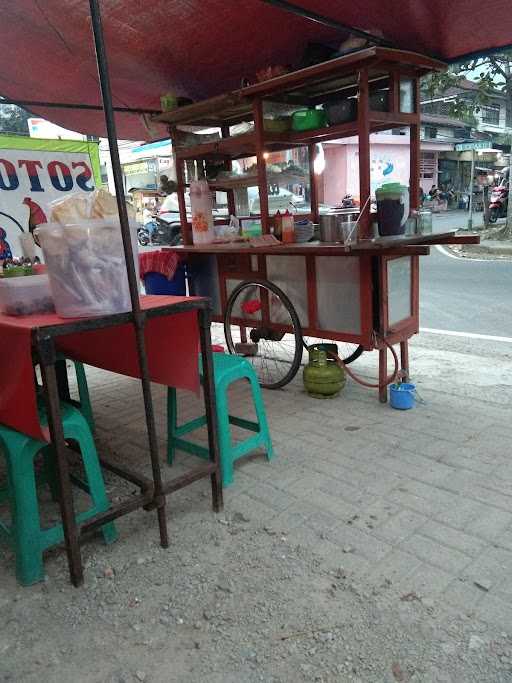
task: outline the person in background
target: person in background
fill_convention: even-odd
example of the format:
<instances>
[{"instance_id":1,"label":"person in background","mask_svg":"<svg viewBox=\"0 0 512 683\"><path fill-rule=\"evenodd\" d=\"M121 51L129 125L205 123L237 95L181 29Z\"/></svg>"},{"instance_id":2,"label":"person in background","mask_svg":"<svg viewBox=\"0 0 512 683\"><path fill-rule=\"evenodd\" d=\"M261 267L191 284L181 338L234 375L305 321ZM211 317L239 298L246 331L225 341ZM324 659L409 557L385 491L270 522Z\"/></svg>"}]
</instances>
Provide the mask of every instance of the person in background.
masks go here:
<instances>
[{"instance_id":1,"label":"person in background","mask_svg":"<svg viewBox=\"0 0 512 683\"><path fill-rule=\"evenodd\" d=\"M153 220L153 214L148 204L145 204L143 210L142 215L143 213L143 225L145 225Z\"/></svg>"}]
</instances>

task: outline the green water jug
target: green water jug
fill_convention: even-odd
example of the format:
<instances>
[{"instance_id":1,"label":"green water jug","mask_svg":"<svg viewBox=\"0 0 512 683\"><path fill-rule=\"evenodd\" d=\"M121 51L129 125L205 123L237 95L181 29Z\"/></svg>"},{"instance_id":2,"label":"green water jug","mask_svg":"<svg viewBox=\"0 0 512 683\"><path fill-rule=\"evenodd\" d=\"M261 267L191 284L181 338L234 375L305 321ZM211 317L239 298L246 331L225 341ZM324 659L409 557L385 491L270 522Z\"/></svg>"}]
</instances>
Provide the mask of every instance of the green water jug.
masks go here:
<instances>
[{"instance_id":1,"label":"green water jug","mask_svg":"<svg viewBox=\"0 0 512 683\"><path fill-rule=\"evenodd\" d=\"M337 348L336 344L319 344L308 347L309 361L303 372L303 380L306 391L310 396L318 398L332 398L338 395L341 390L344 386L346 381L344 369L339 366L334 358L328 356L328 353L337 353Z\"/></svg>"}]
</instances>

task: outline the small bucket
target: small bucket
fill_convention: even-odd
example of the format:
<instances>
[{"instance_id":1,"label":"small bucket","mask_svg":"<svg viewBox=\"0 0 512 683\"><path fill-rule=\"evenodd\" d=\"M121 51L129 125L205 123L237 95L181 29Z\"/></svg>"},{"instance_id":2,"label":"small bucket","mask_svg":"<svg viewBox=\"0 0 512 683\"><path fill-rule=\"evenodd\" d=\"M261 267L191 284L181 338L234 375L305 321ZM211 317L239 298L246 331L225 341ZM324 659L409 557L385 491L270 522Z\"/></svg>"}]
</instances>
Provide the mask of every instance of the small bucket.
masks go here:
<instances>
[{"instance_id":1,"label":"small bucket","mask_svg":"<svg viewBox=\"0 0 512 683\"><path fill-rule=\"evenodd\" d=\"M409 383L403 383L399 384L394 384L390 385L390 403L391 407L400 410L407 410L413 408L416 400L416 389L415 384Z\"/></svg>"}]
</instances>

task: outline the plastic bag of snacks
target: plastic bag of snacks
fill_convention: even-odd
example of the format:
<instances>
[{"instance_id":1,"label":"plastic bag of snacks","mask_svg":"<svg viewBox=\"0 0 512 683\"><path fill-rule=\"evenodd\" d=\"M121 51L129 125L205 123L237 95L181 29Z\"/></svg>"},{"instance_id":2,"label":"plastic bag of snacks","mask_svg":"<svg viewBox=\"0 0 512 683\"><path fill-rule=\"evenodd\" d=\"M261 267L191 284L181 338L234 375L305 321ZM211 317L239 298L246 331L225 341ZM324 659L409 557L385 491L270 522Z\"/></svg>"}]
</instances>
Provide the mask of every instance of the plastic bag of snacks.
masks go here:
<instances>
[{"instance_id":1,"label":"plastic bag of snacks","mask_svg":"<svg viewBox=\"0 0 512 683\"><path fill-rule=\"evenodd\" d=\"M112 314L129 311L131 307L123 246L116 199L104 190L98 190L86 196L75 194L52 204L51 221L38 227L37 233L48 269L49 279L57 313L63 317L85 317ZM130 221L132 246L138 283L138 268L137 227L132 210L128 206Z\"/></svg>"}]
</instances>

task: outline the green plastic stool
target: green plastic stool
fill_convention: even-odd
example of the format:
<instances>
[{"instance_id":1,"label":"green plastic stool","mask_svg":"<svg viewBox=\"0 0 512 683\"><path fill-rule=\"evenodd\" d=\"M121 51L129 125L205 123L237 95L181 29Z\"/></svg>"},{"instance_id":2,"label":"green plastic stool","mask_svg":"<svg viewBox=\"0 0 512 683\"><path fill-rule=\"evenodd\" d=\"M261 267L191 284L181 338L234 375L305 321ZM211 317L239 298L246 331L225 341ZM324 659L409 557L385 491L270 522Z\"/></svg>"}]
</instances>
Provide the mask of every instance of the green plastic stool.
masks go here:
<instances>
[{"instance_id":1,"label":"green plastic stool","mask_svg":"<svg viewBox=\"0 0 512 683\"><path fill-rule=\"evenodd\" d=\"M41 529L34 463L35 456L42 451L44 456L44 478L50 486L54 498L58 496L55 456L51 446L0 424L0 450L5 454L7 465L7 494L11 515L11 525L0 522L0 537L11 546L16 556L16 573L18 581L23 585L29 585L44 579L43 551L62 542L64 538L62 523L46 529ZM96 514L107 510L109 505L95 444L87 421L80 411L68 403L62 401L61 408L64 438L78 442L88 483L79 482L80 486L88 492L92 500L92 507L76 516L77 522L81 523ZM117 532L113 522L101 527L105 543L111 543L117 539ZM41 425L47 425L47 420L44 409L40 408Z\"/></svg>"},{"instance_id":2,"label":"green plastic stool","mask_svg":"<svg viewBox=\"0 0 512 683\"><path fill-rule=\"evenodd\" d=\"M223 486L229 486L233 481L233 466L235 461L256 448L264 447L268 461L274 457L273 449L259 383L250 363L240 356L218 353L214 353L213 357L219 440L220 462ZM168 391L168 463L173 464L175 451L180 450L206 459L210 458L208 448L181 438L206 424L206 416L202 416L179 426L176 390L169 386ZM256 414L257 422L251 421L230 415L228 405L228 390L230 384L243 378L249 381ZM243 441L233 446L230 431L230 424L254 433ZM200 360L200 371L202 380L202 365Z\"/></svg>"},{"instance_id":3,"label":"green plastic stool","mask_svg":"<svg viewBox=\"0 0 512 683\"><path fill-rule=\"evenodd\" d=\"M73 400L68 394L60 397L64 400L78 408L86 419L93 435L95 431L95 425L90 398L84 365L80 362L76 361L71 361L74 366L77 383L79 401ZM57 353L57 360L67 362L69 360L61 353ZM38 393L42 394L42 386L37 385Z\"/></svg>"},{"instance_id":4,"label":"green plastic stool","mask_svg":"<svg viewBox=\"0 0 512 683\"><path fill-rule=\"evenodd\" d=\"M73 360L77 381L79 398L79 402L70 401L74 405L76 405L85 418L93 434L95 430L95 426L92 409L85 370L83 364Z\"/></svg>"}]
</instances>

